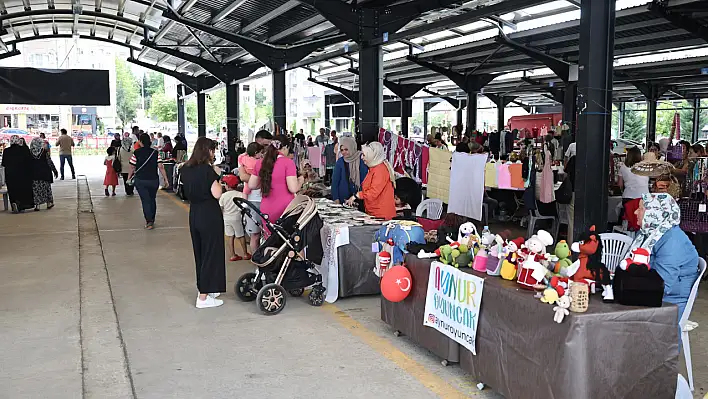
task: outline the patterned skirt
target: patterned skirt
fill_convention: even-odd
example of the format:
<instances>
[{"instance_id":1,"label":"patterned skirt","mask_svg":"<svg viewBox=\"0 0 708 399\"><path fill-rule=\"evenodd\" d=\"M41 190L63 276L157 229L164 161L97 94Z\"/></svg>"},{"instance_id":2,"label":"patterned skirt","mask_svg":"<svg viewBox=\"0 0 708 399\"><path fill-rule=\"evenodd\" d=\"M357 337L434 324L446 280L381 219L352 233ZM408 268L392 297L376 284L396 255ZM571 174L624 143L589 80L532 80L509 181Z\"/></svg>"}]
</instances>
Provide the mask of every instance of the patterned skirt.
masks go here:
<instances>
[{"instance_id":1,"label":"patterned skirt","mask_svg":"<svg viewBox=\"0 0 708 399\"><path fill-rule=\"evenodd\" d=\"M53 203L53 196L51 187L51 183L46 181L40 181L34 180L32 185L35 205L46 204Z\"/></svg>"}]
</instances>

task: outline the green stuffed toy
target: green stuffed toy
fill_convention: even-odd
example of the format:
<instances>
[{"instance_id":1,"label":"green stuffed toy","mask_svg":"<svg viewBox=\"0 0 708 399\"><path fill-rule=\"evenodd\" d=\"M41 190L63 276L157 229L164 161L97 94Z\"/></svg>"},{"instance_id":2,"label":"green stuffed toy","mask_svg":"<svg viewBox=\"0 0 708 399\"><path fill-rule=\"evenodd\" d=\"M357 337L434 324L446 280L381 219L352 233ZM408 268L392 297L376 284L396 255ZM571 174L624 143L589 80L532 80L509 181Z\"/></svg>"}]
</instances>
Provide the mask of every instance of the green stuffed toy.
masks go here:
<instances>
[{"instance_id":1,"label":"green stuffed toy","mask_svg":"<svg viewBox=\"0 0 708 399\"><path fill-rule=\"evenodd\" d=\"M453 261L452 255L453 251L452 247L449 245L442 245L436 252L439 256L439 260L444 264L448 265L452 265Z\"/></svg>"},{"instance_id":2,"label":"green stuffed toy","mask_svg":"<svg viewBox=\"0 0 708 399\"><path fill-rule=\"evenodd\" d=\"M455 257L455 261L454 265L456 268L465 267L469 267L472 262L472 257L469 248L465 245L460 245L458 249L459 255Z\"/></svg>"},{"instance_id":3,"label":"green stuffed toy","mask_svg":"<svg viewBox=\"0 0 708 399\"><path fill-rule=\"evenodd\" d=\"M562 240L556 245L554 253L558 260L555 264L554 269L551 271L556 275L561 275L563 270L571 266L573 261L570 258L571 254L571 250L569 246L565 240Z\"/></svg>"}]
</instances>

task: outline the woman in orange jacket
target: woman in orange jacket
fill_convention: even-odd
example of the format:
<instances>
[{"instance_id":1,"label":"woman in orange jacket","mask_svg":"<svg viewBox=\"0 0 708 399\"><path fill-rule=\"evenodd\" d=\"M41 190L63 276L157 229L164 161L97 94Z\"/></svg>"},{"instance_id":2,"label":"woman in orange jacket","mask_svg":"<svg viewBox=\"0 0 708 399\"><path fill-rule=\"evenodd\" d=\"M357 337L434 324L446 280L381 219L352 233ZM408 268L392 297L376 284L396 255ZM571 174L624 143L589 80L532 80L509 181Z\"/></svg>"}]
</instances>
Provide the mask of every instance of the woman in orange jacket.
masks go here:
<instances>
[{"instance_id":1,"label":"woman in orange jacket","mask_svg":"<svg viewBox=\"0 0 708 399\"><path fill-rule=\"evenodd\" d=\"M352 207L357 198L363 200L366 213L375 217L390 220L396 216L396 209L394 196L395 176L392 168L385 158L385 151L382 145L376 141L362 147L362 158L365 164L369 167L369 171L365 179L362 184L361 190L347 200L346 204Z\"/></svg>"}]
</instances>

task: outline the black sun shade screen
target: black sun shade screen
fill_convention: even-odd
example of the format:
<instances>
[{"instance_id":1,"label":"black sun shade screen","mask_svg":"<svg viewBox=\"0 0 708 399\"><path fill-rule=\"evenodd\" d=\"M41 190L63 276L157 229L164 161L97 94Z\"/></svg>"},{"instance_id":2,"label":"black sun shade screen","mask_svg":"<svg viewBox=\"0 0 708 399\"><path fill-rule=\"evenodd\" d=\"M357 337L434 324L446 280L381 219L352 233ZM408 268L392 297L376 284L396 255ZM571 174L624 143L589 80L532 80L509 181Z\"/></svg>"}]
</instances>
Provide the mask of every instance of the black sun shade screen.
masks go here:
<instances>
[{"instance_id":1,"label":"black sun shade screen","mask_svg":"<svg viewBox=\"0 0 708 399\"><path fill-rule=\"evenodd\" d=\"M69 70L1 67L0 72L0 104L56 105L76 105L97 106L110 105L109 71L103 70L95 70L73 69Z\"/></svg>"}]
</instances>

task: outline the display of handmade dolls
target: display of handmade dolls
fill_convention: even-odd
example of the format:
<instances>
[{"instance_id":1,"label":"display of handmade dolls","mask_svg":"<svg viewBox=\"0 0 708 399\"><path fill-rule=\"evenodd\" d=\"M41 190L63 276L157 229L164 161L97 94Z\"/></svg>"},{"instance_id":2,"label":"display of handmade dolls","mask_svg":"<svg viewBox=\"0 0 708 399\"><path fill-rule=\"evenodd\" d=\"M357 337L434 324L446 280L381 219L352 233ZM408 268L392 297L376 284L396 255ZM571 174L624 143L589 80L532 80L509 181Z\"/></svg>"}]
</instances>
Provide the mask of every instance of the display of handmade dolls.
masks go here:
<instances>
[{"instance_id":1,"label":"display of handmade dolls","mask_svg":"<svg viewBox=\"0 0 708 399\"><path fill-rule=\"evenodd\" d=\"M650 265L650 255L649 251L643 248L637 248L630 253L629 257L621 262L615 273L612 285L615 301L623 305L640 306L661 307L664 293L664 281L655 269L652 269Z\"/></svg>"},{"instance_id":2,"label":"display of handmade dolls","mask_svg":"<svg viewBox=\"0 0 708 399\"><path fill-rule=\"evenodd\" d=\"M603 291L602 295L605 302L613 302L614 298L609 271L603 263L602 258L603 249L602 242L598 234L596 233L595 226L591 226L588 232L582 234L579 241L574 243L571 247L572 251L579 254L578 260L572 264L568 274L574 282L584 282L590 286L592 293L595 284L600 283Z\"/></svg>"},{"instance_id":3,"label":"display of handmade dolls","mask_svg":"<svg viewBox=\"0 0 708 399\"><path fill-rule=\"evenodd\" d=\"M528 239L518 252L522 260L519 266L519 272L517 281L523 288L532 289L536 289L540 287L542 282L546 276L548 269L546 266L551 256L546 251L546 247L553 244L553 238L549 233L544 230L539 230L537 234Z\"/></svg>"},{"instance_id":4,"label":"display of handmade dolls","mask_svg":"<svg viewBox=\"0 0 708 399\"><path fill-rule=\"evenodd\" d=\"M500 275L503 279L510 280L516 279L518 268L519 255L518 252L525 240L522 236L511 241L507 241L501 255L503 259L500 271Z\"/></svg>"}]
</instances>

